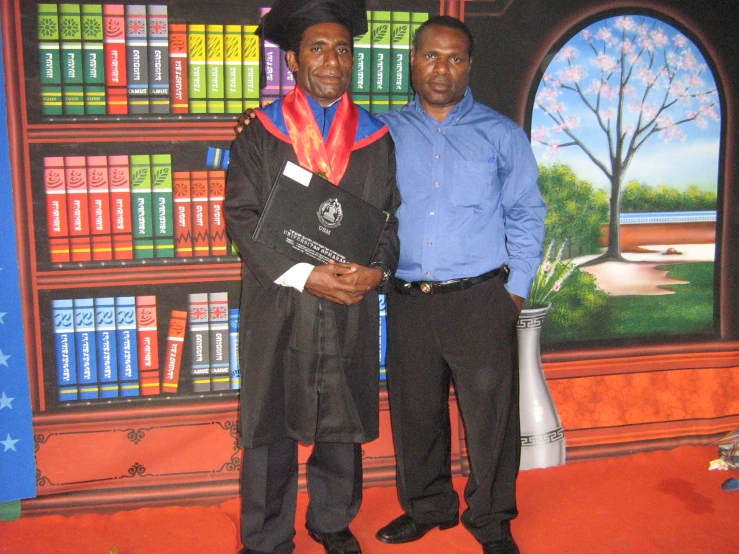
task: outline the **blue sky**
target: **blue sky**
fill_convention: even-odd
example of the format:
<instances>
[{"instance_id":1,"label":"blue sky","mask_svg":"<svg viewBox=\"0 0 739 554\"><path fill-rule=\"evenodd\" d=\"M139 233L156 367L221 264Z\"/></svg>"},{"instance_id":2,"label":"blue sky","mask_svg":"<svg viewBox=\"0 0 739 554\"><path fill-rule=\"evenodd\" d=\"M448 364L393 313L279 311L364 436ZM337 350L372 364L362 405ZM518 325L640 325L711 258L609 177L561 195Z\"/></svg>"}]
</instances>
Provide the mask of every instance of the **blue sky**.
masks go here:
<instances>
[{"instance_id":1,"label":"blue sky","mask_svg":"<svg viewBox=\"0 0 739 554\"><path fill-rule=\"evenodd\" d=\"M612 85L619 83L621 72L617 63L622 51L623 32L627 40L627 48L637 62L629 83L632 88L625 93L624 127L630 124L636 126L639 113L643 119L652 117L662 105L665 97L679 100L676 104L660 113L664 133L651 136L636 155L626 175L625 184L634 178L649 185L666 184L683 190L693 183L705 190L716 190L718 170L720 115L714 79L697 47L673 27L649 17L633 16L625 18L610 18L594 23L570 39L546 69L550 87L545 91L545 79L540 84L537 97L550 112L567 119L575 135L602 161L607 161L607 142L594 114L585 105L577 93L562 89L560 84L572 86L576 81L591 102L595 103L598 87L602 91L599 111L605 120L606 110L611 109L611 121L614 128L618 88ZM608 189L609 185L605 175L595 166L578 146L563 147L558 149L543 145L533 140L534 151L540 164L559 162L570 164L580 177L597 186ZM537 106L533 111L532 136L550 143L570 140L563 132L552 132L554 121ZM657 71L664 66L665 56L670 56L671 67L677 68L670 86L668 74ZM701 120L700 126L693 121L678 125L670 124L697 113ZM643 95L648 83L656 79L656 84L643 102ZM602 70L613 75L604 87L601 83ZM648 67L648 52L654 52L655 63Z\"/></svg>"}]
</instances>

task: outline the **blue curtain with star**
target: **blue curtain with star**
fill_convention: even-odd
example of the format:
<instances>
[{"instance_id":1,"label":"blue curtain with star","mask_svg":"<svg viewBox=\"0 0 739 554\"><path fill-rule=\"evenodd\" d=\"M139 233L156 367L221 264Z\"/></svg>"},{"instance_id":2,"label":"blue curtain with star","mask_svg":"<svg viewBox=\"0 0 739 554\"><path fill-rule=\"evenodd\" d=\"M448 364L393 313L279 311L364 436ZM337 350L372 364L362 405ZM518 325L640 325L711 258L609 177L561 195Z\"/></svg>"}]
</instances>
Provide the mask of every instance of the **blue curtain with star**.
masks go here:
<instances>
[{"instance_id":1,"label":"blue curtain with star","mask_svg":"<svg viewBox=\"0 0 739 554\"><path fill-rule=\"evenodd\" d=\"M27 361L25 351L15 231L9 156L4 71L2 56L0 58L0 169L0 223L0 292L0 382L0 503L36 496L35 462L32 417ZM0 51L2 48L2 37L0 37Z\"/></svg>"}]
</instances>

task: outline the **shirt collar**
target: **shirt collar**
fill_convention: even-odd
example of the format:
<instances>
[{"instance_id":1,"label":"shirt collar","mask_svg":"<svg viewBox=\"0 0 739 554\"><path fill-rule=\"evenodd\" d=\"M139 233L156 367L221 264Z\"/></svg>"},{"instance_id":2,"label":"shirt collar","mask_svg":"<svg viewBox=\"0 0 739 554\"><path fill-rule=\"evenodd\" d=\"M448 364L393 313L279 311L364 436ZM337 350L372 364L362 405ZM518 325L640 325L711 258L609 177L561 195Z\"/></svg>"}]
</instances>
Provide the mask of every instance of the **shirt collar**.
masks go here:
<instances>
[{"instance_id":1,"label":"shirt collar","mask_svg":"<svg viewBox=\"0 0 739 554\"><path fill-rule=\"evenodd\" d=\"M433 121L434 126L440 126L455 125L471 110L474 104L473 96L470 87L467 87L465 94L460 102L452 108L443 122L439 122L425 112L421 104L419 95L416 93L414 101L414 106L417 112L424 117Z\"/></svg>"}]
</instances>

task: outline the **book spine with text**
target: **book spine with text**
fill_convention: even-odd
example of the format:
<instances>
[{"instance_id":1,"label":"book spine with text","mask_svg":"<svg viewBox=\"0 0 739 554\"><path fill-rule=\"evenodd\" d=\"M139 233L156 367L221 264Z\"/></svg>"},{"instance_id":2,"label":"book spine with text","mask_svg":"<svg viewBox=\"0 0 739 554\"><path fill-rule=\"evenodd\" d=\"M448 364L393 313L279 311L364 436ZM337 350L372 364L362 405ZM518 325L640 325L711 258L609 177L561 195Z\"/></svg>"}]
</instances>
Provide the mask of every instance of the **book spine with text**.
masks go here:
<instances>
[{"instance_id":1,"label":"book spine with text","mask_svg":"<svg viewBox=\"0 0 739 554\"><path fill-rule=\"evenodd\" d=\"M151 170L150 163L150 155L133 155L129 156L133 225L133 246L135 259L146 259L154 257L153 231Z\"/></svg>"},{"instance_id":2,"label":"book spine with text","mask_svg":"<svg viewBox=\"0 0 739 554\"><path fill-rule=\"evenodd\" d=\"M371 16L372 12L367 12L368 22L368 31L364 34L354 38L354 59L352 89L352 100L358 105L369 111L370 107L371 67Z\"/></svg>"},{"instance_id":3,"label":"book spine with text","mask_svg":"<svg viewBox=\"0 0 739 554\"><path fill-rule=\"evenodd\" d=\"M42 3L37 5L38 17L38 39L39 43L41 98L42 114L46 116L63 115L62 94L62 84L58 5Z\"/></svg>"},{"instance_id":4,"label":"book spine with text","mask_svg":"<svg viewBox=\"0 0 739 554\"><path fill-rule=\"evenodd\" d=\"M239 360L239 316L240 312L239 308L229 309L229 345L230 355L229 359L230 373L230 388L233 390L240 390L241 386L241 378Z\"/></svg>"},{"instance_id":5,"label":"book spine with text","mask_svg":"<svg viewBox=\"0 0 739 554\"><path fill-rule=\"evenodd\" d=\"M193 255L196 257L204 257L210 255L209 235L209 216L208 193L208 171L194 171L190 173L191 177L191 196L193 239Z\"/></svg>"},{"instance_id":6,"label":"book spine with text","mask_svg":"<svg viewBox=\"0 0 739 554\"><path fill-rule=\"evenodd\" d=\"M64 164L63 157L44 157L44 178L46 198L47 228L47 233L49 241L50 259L51 263L71 262L69 238L69 230L67 212L67 203Z\"/></svg>"},{"instance_id":7,"label":"book spine with text","mask_svg":"<svg viewBox=\"0 0 739 554\"><path fill-rule=\"evenodd\" d=\"M224 56L225 84L225 109L226 113L231 113L242 114L242 109L244 96L243 91L242 52L242 29L241 25L225 25L225 32Z\"/></svg>"},{"instance_id":8,"label":"book spine with text","mask_svg":"<svg viewBox=\"0 0 739 554\"><path fill-rule=\"evenodd\" d=\"M116 323L116 340L120 394L123 397L136 397L140 395L138 356L137 326L135 297L115 297Z\"/></svg>"},{"instance_id":9,"label":"book spine with text","mask_svg":"<svg viewBox=\"0 0 739 554\"><path fill-rule=\"evenodd\" d=\"M59 13L62 72L62 85L63 108L64 115L84 115L84 101L82 51L81 16L79 4L59 4Z\"/></svg>"},{"instance_id":10,"label":"book spine with text","mask_svg":"<svg viewBox=\"0 0 739 554\"><path fill-rule=\"evenodd\" d=\"M167 345L163 369L162 384L162 393L176 394L178 390L181 367L184 342L187 325L188 312L173 309L170 314L170 321L168 331Z\"/></svg>"},{"instance_id":11,"label":"book spine with text","mask_svg":"<svg viewBox=\"0 0 739 554\"><path fill-rule=\"evenodd\" d=\"M207 113L207 87L206 64L206 42L205 25L199 24L188 24L188 72L189 112L195 114L200 114Z\"/></svg>"},{"instance_id":12,"label":"book spine with text","mask_svg":"<svg viewBox=\"0 0 739 554\"><path fill-rule=\"evenodd\" d=\"M170 154L153 154L151 158L152 180L152 202L154 218L154 250L156 258L169 258L174 257L174 240L172 163Z\"/></svg>"},{"instance_id":13,"label":"book spine with text","mask_svg":"<svg viewBox=\"0 0 739 554\"><path fill-rule=\"evenodd\" d=\"M190 370L193 392L206 392L211 390L210 373L210 361L208 296L206 292L189 294L188 315L189 328L191 340L191 366Z\"/></svg>"},{"instance_id":14,"label":"book spine with text","mask_svg":"<svg viewBox=\"0 0 739 554\"><path fill-rule=\"evenodd\" d=\"M260 87L259 81L260 77L259 73L260 55L259 36L257 33L257 26L251 25L242 25L242 44L243 52L241 57L243 76L242 80L243 84L243 109L254 108L259 107Z\"/></svg>"},{"instance_id":15,"label":"book spine with text","mask_svg":"<svg viewBox=\"0 0 739 554\"><path fill-rule=\"evenodd\" d=\"M113 260L113 251L111 227L111 214L107 156L88 156L86 159L89 202L89 213L91 232L91 238L92 260Z\"/></svg>"},{"instance_id":16,"label":"book spine with text","mask_svg":"<svg viewBox=\"0 0 739 554\"><path fill-rule=\"evenodd\" d=\"M210 350L209 354L211 381L211 390L215 391L230 390L230 365L228 297L228 292L218 292L216 293L208 293L209 311L209 344Z\"/></svg>"},{"instance_id":17,"label":"book spine with text","mask_svg":"<svg viewBox=\"0 0 739 554\"><path fill-rule=\"evenodd\" d=\"M171 24L169 28L169 49L170 67L171 113L178 114L185 114L189 112L188 79L187 24Z\"/></svg>"},{"instance_id":18,"label":"book spine with text","mask_svg":"<svg viewBox=\"0 0 739 554\"><path fill-rule=\"evenodd\" d=\"M420 26L429 19L429 14L422 12L412 12L411 15L410 31L410 35L409 39L412 45L416 33ZM409 92L408 96L410 101L414 100L415 93L409 81Z\"/></svg>"},{"instance_id":19,"label":"book spine with text","mask_svg":"<svg viewBox=\"0 0 739 554\"><path fill-rule=\"evenodd\" d=\"M390 83L390 109L403 107L408 102L410 63L409 59L411 42L410 43L410 12L392 12L391 39L391 63L392 69Z\"/></svg>"},{"instance_id":20,"label":"book spine with text","mask_svg":"<svg viewBox=\"0 0 739 554\"><path fill-rule=\"evenodd\" d=\"M71 261L88 261L92 260L91 251L89 217L89 200L87 182L86 161L84 156L67 156L65 160L65 173L67 204L67 210L69 225Z\"/></svg>"},{"instance_id":21,"label":"book spine with text","mask_svg":"<svg viewBox=\"0 0 739 554\"><path fill-rule=\"evenodd\" d=\"M159 349L158 344L156 296L136 296L136 314L138 350L139 373L142 396L160 395Z\"/></svg>"},{"instance_id":22,"label":"book spine with text","mask_svg":"<svg viewBox=\"0 0 739 554\"><path fill-rule=\"evenodd\" d=\"M52 300L52 313L54 328L57 375L58 398L61 402L78 400L77 376L76 370L75 333L74 320L73 301L68 299Z\"/></svg>"},{"instance_id":23,"label":"book spine with text","mask_svg":"<svg viewBox=\"0 0 739 554\"><path fill-rule=\"evenodd\" d=\"M190 172L173 172L174 201L175 241L175 257L193 257L193 251L191 195Z\"/></svg>"},{"instance_id":24,"label":"book spine with text","mask_svg":"<svg viewBox=\"0 0 739 554\"><path fill-rule=\"evenodd\" d=\"M280 96L280 78L282 59L281 61L280 48L275 43L265 40L263 44L263 51L264 57L263 64L263 68L265 76L265 81L262 85L262 95L267 102L272 101ZM269 7L260 8L262 18L270 11Z\"/></svg>"},{"instance_id":25,"label":"book spine with text","mask_svg":"<svg viewBox=\"0 0 739 554\"><path fill-rule=\"evenodd\" d=\"M83 4L81 8L82 38L84 94L85 111L86 115L106 115L105 75L104 48L103 19L102 6L98 4Z\"/></svg>"},{"instance_id":26,"label":"book spine with text","mask_svg":"<svg viewBox=\"0 0 739 554\"><path fill-rule=\"evenodd\" d=\"M110 194L113 255L115 260L129 260L133 258L132 217L129 160L127 155L108 156L108 177Z\"/></svg>"},{"instance_id":27,"label":"book spine with text","mask_svg":"<svg viewBox=\"0 0 739 554\"><path fill-rule=\"evenodd\" d=\"M119 396L118 381L118 370L115 317L115 300L112 296L102 298L95 298L94 303L95 309L96 345L98 364L98 374L101 398L115 398Z\"/></svg>"},{"instance_id":28,"label":"book spine with text","mask_svg":"<svg viewBox=\"0 0 739 554\"><path fill-rule=\"evenodd\" d=\"M170 113L170 90L168 9L166 5L147 5L147 12L148 60L150 107L150 113L163 114Z\"/></svg>"},{"instance_id":29,"label":"book spine with text","mask_svg":"<svg viewBox=\"0 0 739 554\"><path fill-rule=\"evenodd\" d=\"M208 113L225 113L224 61L225 57L224 44L224 25L206 25L206 64L207 86L207 102L206 104Z\"/></svg>"},{"instance_id":30,"label":"book spine with text","mask_svg":"<svg viewBox=\"0 0 739 554\"><path fill-rule=\"evenodd\" d=\"M80 400L94 399L99 398L99 390L97 370L97 359L95 331L94 303L92 298L73 299L75 327L75 347L77 358L77 378Z\"/></svg>"},{"instance_id":31,"label":"book spine with text","mask_svg":"<svg viewBox=\"0 0 739 554\"><path fill-rule=\"evenodd\" d=\"M209 236L209 248L211 256L224 256L228 254L225 220L223 208L225 194L226 176L226 172L221 170L212 170L208 172L208 194L209 216L208 232Z\"/></svg>"},{"instance_id":32,"label":"book spine with text","mask_svg":"<svg viewBox=\"0 0 739 554\"><path fill-rule=\"evenodd\" d=\"M111 115L120 115L128 113L127 77L125 15L123 4L103 4L103 15L104 27L103 34L105 62L105 74L107 113Z\"/></svg>"},{"instance_id":33,"label":"book spine with text","mask_svg":"<svg viewBox=\"0 0 739 554\"><path fill-rule=\"evenodd\" d=\"M150 110L148 71L148 51L146 5L130 4L125 6L126 30L127 70L128 83L127 88L129 114L148 114Z\"/></svg>"}]
</instances>

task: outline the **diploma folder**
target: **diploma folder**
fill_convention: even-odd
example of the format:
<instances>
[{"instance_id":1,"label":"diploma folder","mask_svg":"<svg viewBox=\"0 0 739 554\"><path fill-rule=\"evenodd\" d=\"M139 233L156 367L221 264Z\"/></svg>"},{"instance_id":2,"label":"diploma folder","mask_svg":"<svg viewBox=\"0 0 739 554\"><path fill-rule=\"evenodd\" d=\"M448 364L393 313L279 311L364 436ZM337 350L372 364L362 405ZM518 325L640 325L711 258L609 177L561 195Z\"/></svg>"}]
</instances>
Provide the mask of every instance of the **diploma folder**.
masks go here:
<instances>
[{"instance_id":1,"label":"diploma folder","mask_svg":"<svg viewBox=\"0 0 739 554\"><path fill-rule=\"evenodd\" d=\"M252 237L256 241L266 245L300 262L306 262L315 265L327 263L331 260L344 263L351 262L366 266L370 264L389 216L387 212L377 208L337 186L286 159L276 179Z\"/></svg>"}]
</instances>

